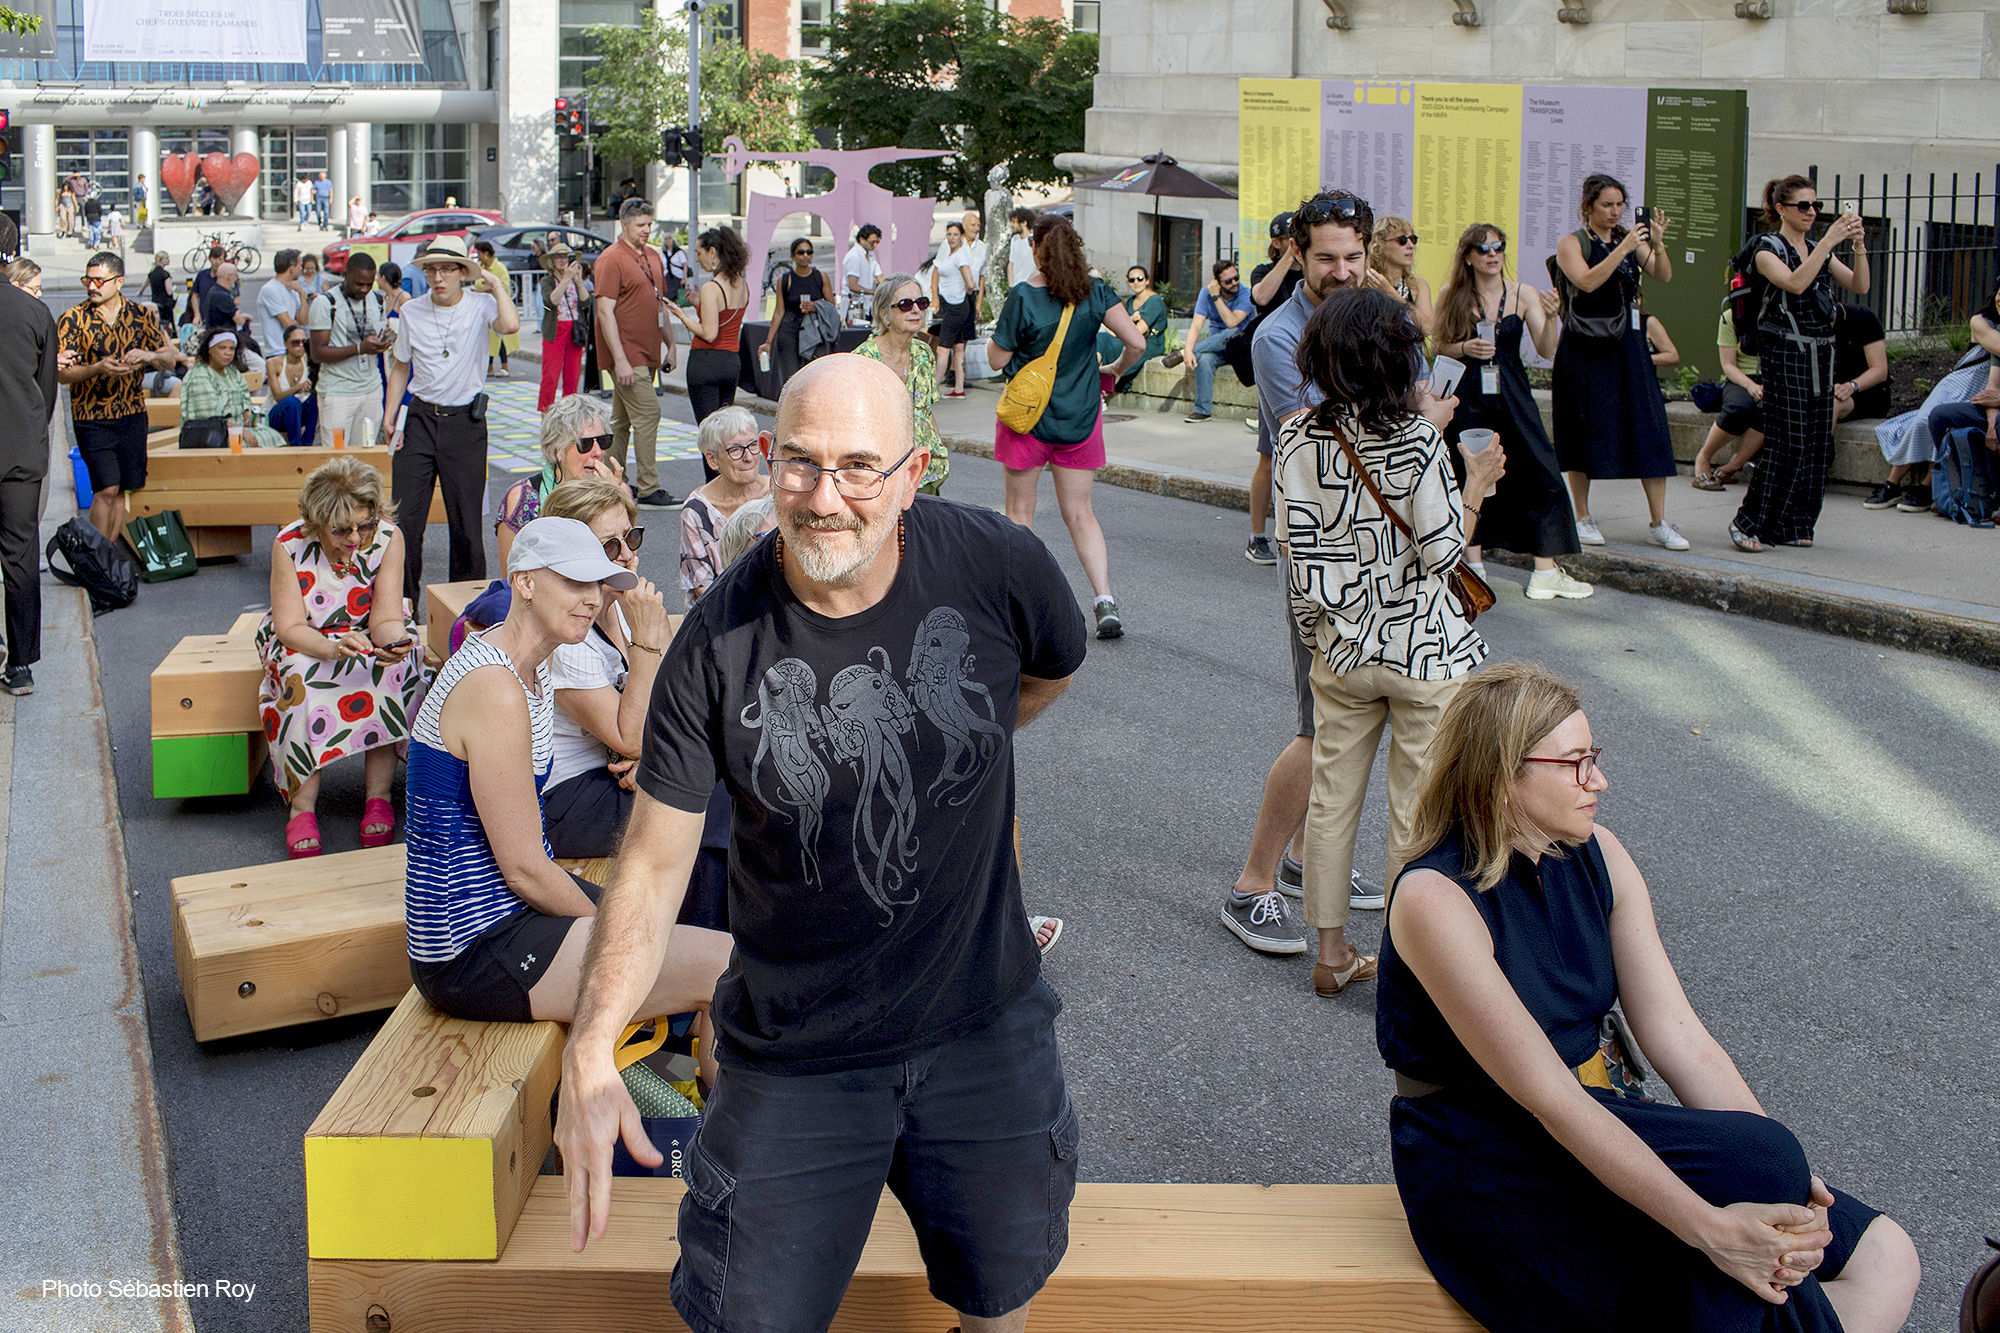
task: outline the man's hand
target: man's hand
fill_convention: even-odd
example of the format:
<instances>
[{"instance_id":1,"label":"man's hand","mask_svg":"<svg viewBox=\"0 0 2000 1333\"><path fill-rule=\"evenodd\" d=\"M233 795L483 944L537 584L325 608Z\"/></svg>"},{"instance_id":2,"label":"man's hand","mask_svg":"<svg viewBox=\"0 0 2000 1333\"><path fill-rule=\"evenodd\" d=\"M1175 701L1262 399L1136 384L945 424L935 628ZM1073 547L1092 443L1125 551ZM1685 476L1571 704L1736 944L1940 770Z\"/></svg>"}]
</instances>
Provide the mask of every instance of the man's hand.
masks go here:
<instances>
[{"instance_id":1,"label":"man's hand","mask_svg":"<svg viewBox=\"0 0 2000 1333\"><path fill-rule=\"evenodd\" d=\"M2000 388L1990 387L1982 387L1969 401L1974 405L1991 410L2000 407Z\"/></svg>"},{"instance_id":2,"label":"man's hand","mask_svg":"<svg viewBox=\"0 0 2000 1333\"><path fill-rule=\"evenodd\" d=\"M1987 411L1987 426L1985 434L1985 444L1988 449L2000 452L2000 410L1989 407Z\"/></svg>"},{"instance_id":3,"label":"man's hand","mask_svg":"<svg viewBox=\"0 0 2000 1333\"><path fill-rule=\"evenodd\" d=\"M621 789L628 791L637 791L636 768L636 760L620 758L610 761L605 767L616 776Z\"/></svg>"},{"instance_id":4,"label":"man's hand","mask_svg":"<svg viewBox=\"0 0 2000 1333\"><path fill-rule=\"evenodd\" d=\"M663 1164L664 1157L646 1136L638 1110L606 1050L585 1056L578 1052L573 1039L564 1052L561 1096L554 1139L562 1155L566 1190L570 1205L573 1251L582 1252L589 1240L602 1239L609 1219L612 1145L622 1136L629 1153L639 1165L650 1168Z\"/></svg>"},{"instance_id":5,"label":"man's hand","mask_svg":"<svg viewBox=\"0 0 2000 1333\"><path fill-rule=\"evenodd\" d=\"M637 379L634 369L621 354L615 360L615 380L622 387L632 387Z\"/></svg>"},{"instance_id":6,"label":"man's hand","mask_svg":"<svg viewBox=\"0 0 2000 1333\"><path fill-rule=\"evenodd\" d=\"M1837 383L1834 387L1834 396L1837 402L1846 402L1851 400L1854 394L1852 380Z\"/></svg>"},{"instance_id":7,"label":"man's hand","mask_svg":"<svg viewBox=\"0 0 2000 1333\"><path fill-rule=\"evenodd\" d=\"M1212 278L1206 283L1206 289L1211 298L1216 300L1220 300L1221 294L1221 287L1218 279Z\"/></svg>"}]
</instances>

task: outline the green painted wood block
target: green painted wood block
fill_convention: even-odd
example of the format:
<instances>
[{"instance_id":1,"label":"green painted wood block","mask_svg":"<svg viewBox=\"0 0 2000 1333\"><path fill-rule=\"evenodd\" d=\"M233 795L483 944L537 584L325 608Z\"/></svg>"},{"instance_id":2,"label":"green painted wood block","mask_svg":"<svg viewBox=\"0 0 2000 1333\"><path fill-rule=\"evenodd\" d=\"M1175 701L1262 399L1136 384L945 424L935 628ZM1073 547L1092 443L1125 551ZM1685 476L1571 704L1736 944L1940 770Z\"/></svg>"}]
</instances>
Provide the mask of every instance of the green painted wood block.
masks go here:
<instances>
[{"instance_id":1,"label":"green painted wood block","mask_svg":"<svg viewBox=\"0 0 2000 1333\"><path fill-rule=\"evenodd\" d=\"M263 754L262 734L242 733L156 738L152 739L153 793L156 798L170 799L247 793L254 782Z\"/></svg>"}]
</instances>

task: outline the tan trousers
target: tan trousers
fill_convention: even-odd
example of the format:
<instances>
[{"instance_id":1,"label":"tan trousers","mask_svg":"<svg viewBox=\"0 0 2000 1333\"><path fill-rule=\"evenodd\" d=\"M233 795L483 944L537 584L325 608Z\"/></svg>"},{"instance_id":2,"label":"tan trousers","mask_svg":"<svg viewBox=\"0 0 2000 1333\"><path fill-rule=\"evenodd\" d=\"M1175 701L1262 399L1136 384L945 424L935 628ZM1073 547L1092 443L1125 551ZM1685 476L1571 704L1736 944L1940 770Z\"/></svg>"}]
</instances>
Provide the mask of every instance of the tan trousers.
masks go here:
<instances>
[{"instance_id":1,"label":"tan trousers","mask_svg":"<svg viewBox=\"0 0 2000 1333\"><path fill-rule=\"evenodd\" d=\"M1424 757L1443 713L1465 677L1423 682L1382 666L1361 667L1341 675L1333 674L1322 650L1314 652L1310 678L1315 716L1311 789L1305 830L1303 898L1307 922L1316 929L1342 928L1347 922L1356 836L1374 758L1385 722L1390 724L1391 742L1387 779L1390 832L1385 887L1392 884L1401 866L1396 850L1408 840L1424 776Z\"/></svg>"},{"instance_id":2,"label":"tan trousers","mask_svg":"<svg viewBox=\"0 0 2000 1333\"><path fill-rule=\"evenodd\" d=\"M644 366L635 366L635 381L629 388L618 384L612 375L613 407L610 425L614 439L611 451L625 468L635 495L646 496L659 489L656 452L658 431L662 413L653 383L655 372ZM628 445L636 454L636 475L629 470Z\"/></svg>"}]
</instances>

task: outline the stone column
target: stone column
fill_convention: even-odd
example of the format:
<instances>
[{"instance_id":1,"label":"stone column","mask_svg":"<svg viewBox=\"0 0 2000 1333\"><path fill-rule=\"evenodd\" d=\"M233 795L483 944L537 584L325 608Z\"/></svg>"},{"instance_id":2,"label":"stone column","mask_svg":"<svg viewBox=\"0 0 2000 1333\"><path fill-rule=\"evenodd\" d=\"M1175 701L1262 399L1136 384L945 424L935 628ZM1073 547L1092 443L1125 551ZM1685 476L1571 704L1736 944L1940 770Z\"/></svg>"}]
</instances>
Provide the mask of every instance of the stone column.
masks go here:
<instances>
[{"instance_id":1,"label":"stone column","mask_svg":"<svg viewBox=\"0 0 2000 1333\"><path fill-rule=\"evenodd\" d=\"M331 190L329 206L330 220L337 234L344 234L347 209L349 169L348 128L344 125L328 125L327 130L327 167Z\"/></svg>"},{"instance_id":2,"label":"stone column","mask_svg":"<svg viewBox=\"0 0 2000 1333\"><path fill-rule=\"evenodd\" d=\"M501 33L502 51L499 70L503 93L499 100L506 117L498 127L500 210L512 220L555 220L557 213L556 173L558 166L558 148L553 123L554 100L557 92L558 61L549 57L559 46L559 8L557 0L509 0Z\"/></svg>"},{"instance_id":3,"label":"stone column","mask_svg":"<svg viewBox=\"0 0 2000 1333\"><path fill-rule=\"evenodd\" d=\"M55 203L57 186L55 166L56 155L54 125L45 123L23 125L24 150L27 161L25 228L32 237L53 236L56 223Z\"/></svg>"},{"instance_id":4,"label":"stone column","mask_svg":"<svg viewBox=\"0 0 2000 1333\"><path fill-rule=\"evenodd\" d=\"M245 193L231 212L232 217L254 220L260 216L259 196L267 181L268 163L260 171L260 176ZM237 125L230 128L231 154L248 153L254 155L260 155L260 143L258 129L255 125Z\"/></svg>"},{"instance_id":5,"label":"stone column","mask_svg":"<svg viewBox=\"0 0 2000 1333\"><path fill-rule=\"evenodd\" d=\"M159 168L161 159L157 134L153 129L142 126L132 126L128 131L129 173L134 182L140 174L145 176L148 195L146 224L149 228L159 216L159 206L166 197L161 185ZM140 225L135 217L132 224L135 229Z\"/></svg>"},{"instance_id":6,"label":"stone column","mask_svg":"<svg viewBox=\"0 0 2000 1333\"><path fill-rule=\"evenodd\" d=\"M373 211L372 180L372 123L355 122L345 126L348 159L346 192L348 199L360 194L365 211Z\"/></svg>"}]
</instances>

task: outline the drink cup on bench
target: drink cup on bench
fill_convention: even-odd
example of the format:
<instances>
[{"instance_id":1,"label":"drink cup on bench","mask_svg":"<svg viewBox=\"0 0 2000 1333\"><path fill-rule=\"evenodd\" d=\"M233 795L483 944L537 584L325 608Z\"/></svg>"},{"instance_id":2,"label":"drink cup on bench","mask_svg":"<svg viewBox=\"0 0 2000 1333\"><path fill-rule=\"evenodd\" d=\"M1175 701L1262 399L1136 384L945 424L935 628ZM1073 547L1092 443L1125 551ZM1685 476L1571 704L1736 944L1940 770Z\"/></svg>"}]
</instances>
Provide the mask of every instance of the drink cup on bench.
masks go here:
<instances>
[{"instance_id":1,"label":"drink cup on bench","mask_svg":"<svg viewBox=\"0 0 2000 1333\"><path fill-rule=\"evenodd\" d=\"M334 427L331 432L332 438L332 447L337 450L345 449L345 432L343 427Z\"/></svg>"},{"instance_id":2,"label":"drink cup on bench","mask_svg":"<svg viewBox=\"0 0 2000 1333\"><path fill-rule=\"evenodd\" d=\"M228 427L229 450L233 454L241 454L243 450L242 435L242 427L240 423L232 421Z\"/></svg>"}]
</instances>

